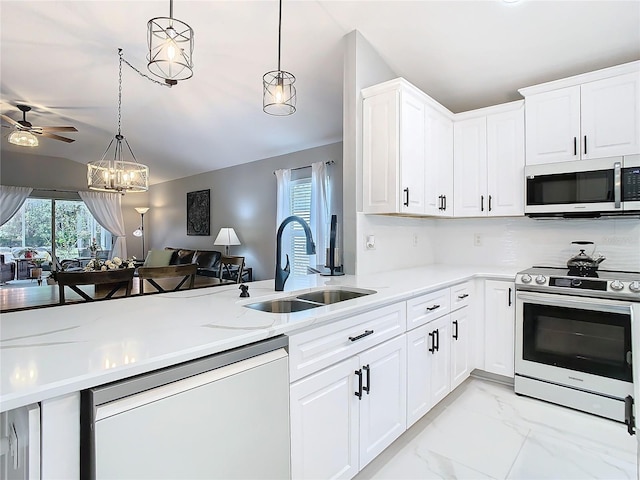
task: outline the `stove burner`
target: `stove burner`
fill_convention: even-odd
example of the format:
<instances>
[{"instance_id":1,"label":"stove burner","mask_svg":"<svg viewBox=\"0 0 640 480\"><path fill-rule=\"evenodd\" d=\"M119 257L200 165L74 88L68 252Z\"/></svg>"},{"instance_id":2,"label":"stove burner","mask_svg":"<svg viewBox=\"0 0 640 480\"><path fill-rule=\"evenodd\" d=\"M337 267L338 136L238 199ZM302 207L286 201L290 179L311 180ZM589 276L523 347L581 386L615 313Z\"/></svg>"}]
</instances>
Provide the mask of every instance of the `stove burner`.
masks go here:
<instances>
[{"instance_id":1,"label":"stove burner","mask_svg":"<svg viewBox=\"0 0 640 480\"><path fill-rule=\"evenodd\" d=\"M567 275L569 276L582 277L586 277L597 278L599 277L597 271L596 267L569 267Z\"/></svg>"}]
</instances>

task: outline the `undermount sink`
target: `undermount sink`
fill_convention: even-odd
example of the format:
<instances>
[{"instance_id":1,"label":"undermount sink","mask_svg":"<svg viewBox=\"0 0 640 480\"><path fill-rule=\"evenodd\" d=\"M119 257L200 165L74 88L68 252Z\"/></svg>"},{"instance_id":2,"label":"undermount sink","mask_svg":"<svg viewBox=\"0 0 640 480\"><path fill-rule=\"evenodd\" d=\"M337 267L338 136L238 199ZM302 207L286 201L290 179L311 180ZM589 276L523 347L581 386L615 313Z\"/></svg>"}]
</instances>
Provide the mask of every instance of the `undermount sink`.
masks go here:
<instances>
[{"instance_id":1,"label":"undermount sink","mask_svg":"<svg viewBox=\"0 0 640 480\"><path fill-rule=\"evenodd\" d=\"M292 297L270 300L248 304L245 307L269 313L293 313L336 303L372 294L377 292L370 290L353 290L329 288L310 292Z\"/></svg>"},{"instance_id":2,"label":"undermount sink","mask_svg":"<svg viewBox=\"0 0 640 480\"><path fill-rule=\"evenodd\" d=\"M340 289L324 289L296 296L297 299L319 303L325 305L332 304L372 294L377 292L370 290L357 290L359 291Z\"/></svg>"}]
</instances>

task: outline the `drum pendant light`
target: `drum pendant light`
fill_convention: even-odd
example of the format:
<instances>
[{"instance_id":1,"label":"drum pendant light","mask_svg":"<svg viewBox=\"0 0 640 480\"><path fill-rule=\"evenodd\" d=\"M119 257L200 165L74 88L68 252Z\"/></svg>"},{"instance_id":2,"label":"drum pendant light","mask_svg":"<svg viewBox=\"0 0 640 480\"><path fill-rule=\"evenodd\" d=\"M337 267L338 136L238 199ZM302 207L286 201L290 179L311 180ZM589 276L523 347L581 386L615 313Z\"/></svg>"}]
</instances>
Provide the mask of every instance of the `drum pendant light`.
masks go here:
<instances>
[{"instance_id":1,"label":"drum pendant light","mask_svg":"<svg viewBox=\"0 0 640 480\"><path fill-rule=\"evenodd\" d=\"M286 71L281 70L281 62L280 64L281 49L282 0L279 0L278 51L278 63L277 70L268 72L263 77L263 109L265 113L278 116L286 116L295 113L297 97L294 83L296 79L294 75Z\"/></svg>"}]
</instances>

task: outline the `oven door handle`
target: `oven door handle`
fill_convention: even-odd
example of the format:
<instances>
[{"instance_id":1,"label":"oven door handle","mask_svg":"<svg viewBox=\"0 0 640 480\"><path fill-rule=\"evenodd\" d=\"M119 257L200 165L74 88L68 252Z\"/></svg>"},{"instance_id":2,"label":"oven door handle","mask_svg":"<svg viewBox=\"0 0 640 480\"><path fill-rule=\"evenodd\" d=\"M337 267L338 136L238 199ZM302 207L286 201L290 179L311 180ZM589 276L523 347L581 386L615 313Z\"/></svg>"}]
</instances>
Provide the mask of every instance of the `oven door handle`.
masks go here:
<instances>
[{"instance_id":1,"label":"oven door handle","mask_svg":"<svg viewBox=\"0 0 640 480\"><path fill-rule=\"evenodd\" d=\"M517 300L523 302L571 308L575 308L583 310L591 310L603 312L628 314L630 310L630 305L620 301L601 299L597 299L586 297L571 297L566 295L523 292L517 292Z\"/></svg>"}]
</instances>

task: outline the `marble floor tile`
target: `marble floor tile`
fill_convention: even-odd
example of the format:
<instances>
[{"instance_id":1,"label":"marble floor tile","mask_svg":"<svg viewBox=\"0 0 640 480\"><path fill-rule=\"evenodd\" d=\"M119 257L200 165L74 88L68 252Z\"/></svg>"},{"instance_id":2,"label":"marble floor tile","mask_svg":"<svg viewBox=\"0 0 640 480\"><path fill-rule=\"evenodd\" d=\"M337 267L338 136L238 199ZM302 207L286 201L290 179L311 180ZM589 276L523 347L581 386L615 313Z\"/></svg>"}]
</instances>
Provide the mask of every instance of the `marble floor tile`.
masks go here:
<instances>
[{"instance_id":1,"label":"marble floor tile","mask_svg":"<svg viewBox=\"0 0 640 480\"><path fill-rule=\"evenodd\" d=\"M574 479L591 478L612 480L616 479L637 478L636 451L638 438L629 436L623 424L515 394L512 387L472 377L453 392L412 427L360 473L355 479L379 479L392 480L441 478L446 479Z\"/></svg>"}]
</instances>

